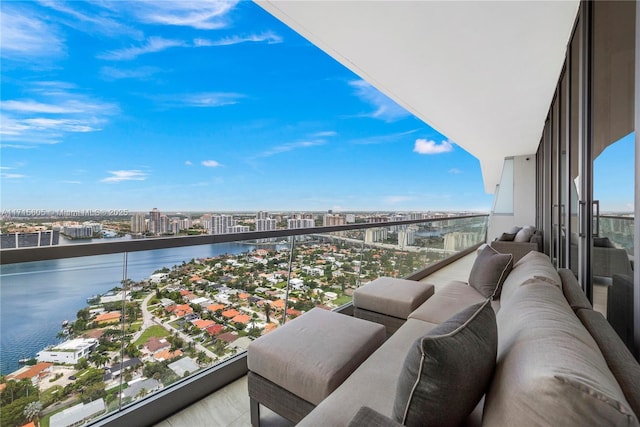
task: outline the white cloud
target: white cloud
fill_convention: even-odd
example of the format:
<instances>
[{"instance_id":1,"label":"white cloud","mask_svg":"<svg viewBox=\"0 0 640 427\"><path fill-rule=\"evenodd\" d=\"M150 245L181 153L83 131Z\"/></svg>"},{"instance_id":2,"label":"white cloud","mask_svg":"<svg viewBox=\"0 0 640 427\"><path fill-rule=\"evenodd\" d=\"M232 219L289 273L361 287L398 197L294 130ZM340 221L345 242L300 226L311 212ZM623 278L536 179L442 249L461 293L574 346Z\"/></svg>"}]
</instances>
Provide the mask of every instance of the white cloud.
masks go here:
<instances>
[{"instance_id":1,"label":"white cloud","mask_svg":"<svg viewBox=\"0 0 640 427\"><path fill-rule=\"evenodd\" d=\"M21 144L2 145L8 148L25 148L23 144L54 144L64 140L65 135L69 133L100 131L110 115L116 114L120 109L117 105L90 98L73 90L73 85L64 82L46 81L33 83L31 87L25 87L25 91L36 95L38 99L27 98L23 99L15 99L3 101L1 105L2 111L0 115L0 131L3 141L13 141Z\"/></svg>"},{"instance_id":2,"label":"white cloud","mask_svg":"<svg viewBox=\"0 0 640 427\"><path fill-rule=\"evenodd\" d=\"M250 42L258 43L265 42L268 44L277 44L282 42L282 37L272 32L265 32L260 34L255 34L243 36L232 36L216 40L204 39L200 38L194 39L194 47L227 46Z\"/></svg>"},{"instance_id":3,"label":"white cloud","mask_svg":"<svg viewBox=\"0 0 640 427\"><path fill-rule=\"evenodd\" d=\"M192 164L192 162L188 160L183 163L188 166L191 166Z\"/></svg>"},{"instance_id":4,"label":"white cloud","mask_svg":"<svg viewBox=\"0 0 640 427\"><path fill-rule=\"evenodd\" d=\"M26 119L22 121L30 126L32 130L51 130L67 132L90 132L100 130L99 128L95 128L79 120L63 119L35 118L33 119Z\"/></svg>"},{"instance_id":5,"label":"white cloud","mask_svg":"<svg viewBox=\"0 0 640 427\"><path fill-rule=\"evenodd\" d=\"M238 100L244 97L244 95L235 93L209 92L208 93L190 94L178 96L178 101L182 106L189 107L216 107L236 104Z\"/></svg>"},{"instance_id":6,"label":"white cloud","mask_svg":"<svg viewBox=\"0 0 640 427\"><path fill-rule=\"evenodd\" d=\"M419 130L417 129L412 130L390 134L382 135L374 135L363 138L355 139L350 141L352 144L367 145L393 143L404 141L406 136L416 133Z\"/></svg>"},{"instance_id":7,"label":"white cloud","mask_svg":"<svg viewBox=\"0 0 640 427\"><path fill-rule=\"evenodd\" d=\"M61 183L68 184L72 184L77 185L81 184L81 181L66 180L62 180L64 181L61 181Z\"/></svg>"},{"instance_id":8,"label":"white cloud","mask_svg":"<svg viewBox=\"0 0 640 427\"><path fill-rule=\"evenodd\" d=\"M110 183L115 183L125 181L142 181L147 179L148 173L138 170L117 170L115 171L108 171L108 173L112 175L101 180L101 182Z\"/></svg>"},{"instance_id":9,"label":"white cloud","mask_svg":"<svg viewBox=\"0 0 640 427\"><path fill-rule=\"evenodd\" d=\"M67 106L56 104L48 104L28 99L26 100L15 100L3 101L0 105L4 111L10 111L28 113L49 113L53 114L76 113L82 112L83 111L76 106Z\"/></svg>"},{"instance_id":10,"label":"white cloud","mask_svg":"<svg viewBox=\"0 0 640 427\"><path fill-rule=\"evenodd\" d=\"M214 160L205 160L201 162L202 165L206 167L213 167L213 168L221 166L222 165L218 162Z\"/></svg>"},{"instance_id":11,"label":"white cloud","mask_svg":"<svg viewBox=\"0 0 640 427\"><path fill-rule=\"evenodd\" d=\"M97 55L99 59L120 61L121 60L129 60L134 59L141 55L158 52L174 47L181 47L188 46L184 41L167 39L160 37L150 37L143 45L113 50Z\"/></svg>"},{"instance_id":12,"label":"white cloud","mask_svg":"<svg viewBox=\"0 0 640 427\"><path fill-rule=\"evenodd\" d=\"M110 17L113 15L108 9L109 4L96 2L86 3L74 2L74 8L68 7L69 2L43 0L39 0L39 4L69 16L59 15L58 21L62 24L74 29L80 31L93 35L97 33L113 37L121 37L125 35L137 38L142 38L142 34L140 31L130 27L115 18ZM91 10L85 12L81 11L82 6Z\"/></svg>"},{"instance_id":13,"label":"white cloud","mask_svg":"<svg viewBox=\"0 0 640 427\"><path fill-rule=\"evenodd\" d=\"M7 2L3 2L0 17L0 24L2 28L2 36L0 40L0 54L1 58L34 61L38 62L39 59L48 59L65 55L64 41L54 29L42 20L28 14L24 11L8 5Z\"/></svg>"},{"instance_id":14,"label":"white cloud","mask_svg":"<svg viewBox=\"0 0 640 427\"><path fill-rule=\"evenodd\" d=\"M147 66L133 69L120 69L113 67L101 67L100 74L104 80L134 79L145 80L162 71L160 68Z\"/></svg>"},{"instance_id":15,"label":"white cloud","mask_svg":"<svg viewBox=\"0 0 640 427\"><path fill-rule=\"evenodd\" d=\"M463 171L457 168L453 168L448 171L451 174L462 174L463 172Z\"/></svg>"},{"instance_id":16,"label":"white cloud","mask_svg":"<svg viewBox=\"0 0 640 427\"><path fill-rule=\"evenodd\" d=\"M277 146L258 155L258 157L267 157L272 156L277 154L294 150L302 148L306 148L316 146L324 145L326 142L322 140L313 140L311 141L303 141L291 143L288 143Z\"/></svg>"},{"instance_id":17,"label":"white cloud","mask_svg":"<svg viewBox=\"0 0 640 427\"><path fill-rule=\"evenodd\" d=\"M137 18L146 23L180 26L187 26L204 30L210 30L223 28L229 25L227 14L234 8L238 1L224 1L220 0L204 2L200 1L140 1L128 3L127 1L126 6Z\"/></svg>"},{"instance_id":18,"label":"white cloud","mask_svg":"<svg viewBox=\"0 0 640 427\"><path fill-rule=\"evenodd\" d=\"M5 179L19 179L24 178L27 176L22 174L8 173L2 173L0 176Z\"/></svg>"},{"instance_id":19,"label":"white cloud","mask_svg":"<svg viewBox=\"0 0 640 427\"><path fill-rule=\"evenodd\" d=\"M336 136L337 134L337 132L333 131L323 131L315 133L311 136L320 138L323 137L329 137Z\"/></svg>"},{"instance_id":20,"label":"white cloud","mask_svg":"<svg viewBox=\"0 0 640 427\"><path fill-rule=\"evenodd\" d=\"M439 154L453 151L453 144L448 141L443 141L439 144L434 141L430 140L422 139L416 139L414 149L413 151L420 154L426 154L428 155Z\"/></svg>"},{"instance_id":21,"label":"white cloud","mask_svg":"<svg viewBox=\"0 0 640 427\"><path fill-rule=\"evenodd\" d=\"M349 83L354 90L355 95L365 102L372 105L375 109L372 113L366 114L365 116L382 120L389 122L396 121L404 118L410 116L410 113L400 106L395 102L372 86L367 82L363 80L357 80Z\"/></svg>"}]
</instances>

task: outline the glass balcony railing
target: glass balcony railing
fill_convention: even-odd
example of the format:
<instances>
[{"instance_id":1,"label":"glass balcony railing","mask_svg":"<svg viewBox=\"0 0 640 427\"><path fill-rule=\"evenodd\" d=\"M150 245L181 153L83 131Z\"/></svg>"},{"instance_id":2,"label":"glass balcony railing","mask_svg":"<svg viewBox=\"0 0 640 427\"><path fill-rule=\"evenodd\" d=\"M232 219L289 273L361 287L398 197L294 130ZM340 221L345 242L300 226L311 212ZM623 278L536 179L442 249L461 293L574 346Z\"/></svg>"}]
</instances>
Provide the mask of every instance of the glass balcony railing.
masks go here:
<instances>
[{"instance_id":1,"label":"glass balcony railing","mask_svg":"<svg viewBox=\"0 0 640 427\"><path fill-rule=\"evenodd\" d=\"M634 217L626 216L617 216L601 215L599 218L599 235L602 237L608 237L613 244L618 248L625 249L631 258L634 254Z\"/></svg>"},{"instance_id":2,"label":"glass balcony railing","mask_svg":"<svg viewBox=\"0 0 640 427\"><path fill-rule=\"evenodd\" d=\"M2 425L23 425L34 407L42 425L88 423L171 389L177 390L191 377L241 355L253 340L317 306L336 311L350 302L355 288L379 276L414 277L420 270L486 241L487 215L463 217L266 232L136 240L121 242L2 250L1 317Z\"/></svg>"}]
</instances>

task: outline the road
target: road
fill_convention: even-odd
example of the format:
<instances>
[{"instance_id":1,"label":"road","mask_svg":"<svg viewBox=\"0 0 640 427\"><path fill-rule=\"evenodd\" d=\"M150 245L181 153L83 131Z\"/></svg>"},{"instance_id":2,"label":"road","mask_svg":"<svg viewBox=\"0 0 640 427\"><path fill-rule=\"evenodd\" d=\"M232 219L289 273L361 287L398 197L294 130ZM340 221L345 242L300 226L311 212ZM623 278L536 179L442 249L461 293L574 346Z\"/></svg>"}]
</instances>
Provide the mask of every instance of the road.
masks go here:
<instances>
[{"instance_id":1,"label":"road","mask_svg":"<svg viewBox=\"0 0 640 427\"><path fill-rule=\"evenodd\" d=\"M132 342L135 342L142 335L145 330L154 325L159 325L170 331L172 331L187 343L193 343L197 350L202 351L214 360L218 359L217 355L196 341L190 336L175 328L168 322L163 323L156 318L148 309L148 302L155 296L155 292L152 292L145 297L141 304L141 306L143 321L141 329L133 335Z\"/></svg>"}]
</instances>

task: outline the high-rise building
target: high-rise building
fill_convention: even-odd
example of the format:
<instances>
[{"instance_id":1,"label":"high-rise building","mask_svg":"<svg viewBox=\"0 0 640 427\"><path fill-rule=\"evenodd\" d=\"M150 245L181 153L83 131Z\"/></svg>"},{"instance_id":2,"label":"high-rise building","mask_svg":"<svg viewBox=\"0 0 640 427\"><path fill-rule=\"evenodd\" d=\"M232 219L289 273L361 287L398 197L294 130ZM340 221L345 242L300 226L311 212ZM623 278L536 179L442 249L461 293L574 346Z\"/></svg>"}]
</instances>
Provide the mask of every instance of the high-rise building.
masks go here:
<instances>
[{"instance_id":1,"label":"high-rise building","mask_svg":"<svg viewBox=\"0 0 640 427\"><path fill-rule=\"evenodd\" d=\"M376 228L374 229L366 229L365 234L365 243L370 244L376 242L381 242L387 239L388 234L388 230L385 228Z\"/></svg>"},{"instance_id":2,"label":"high-rise building","mask_svg":"<svg viewBox=\"0 0 640 427\"><path fill-rule=\"evenodd\" d=\"M87 239L93 237L94 230L91 225L79 225L65 225L62 229L62 233L67 236L73 239Z\"/></svg>"},{"instance_id":3,"label":"high-rise building","mask_svg":"<svg viewBox=\"0 0 640 427\"><path fill-rule=\"evenodd\" d=\"M166 234L170 232L170 219L166 215L162 215L160 216L160 220L159 233L162 234Z\"/></svg>"},{"instance_id":4,"label":"high-rise building","mask_svg":"<svg viewBox=\"0 0 640 427\"><path fill-rule=\"evenodd\" d=\"M142 233L146 232L146 226L145 215L142 213L136 213L132 216L131 221L131 229L132 233Z\"/></svg>"},{"instance_id":5,"label":"high-rise building","mask_svg":"<svg viewBox=\"0 0 640 427\"><path fill-rule=\"evenodd\" d=\"M216 215L212 217L210 232L212 234L226 234L230 232L229 228L237 224L232 215Z\"/></svg>"},{"instance_id":6,"label":"high-rise building","mask_svg":"<svg viewBox=\"0 0 640 427\"><path fill-rule=\"evenodd\" d=\"M269 216L268 212L264 211L258 211L256 215L256 220L258 220L267 219Z\"/></svg>"},{"instance_id":7,"label":"high-rise building","mask_svg":"<svg viewBox=\"0 0 640 427\"><path fill-rule=\"evenodd\" d=\"M173 219L171 222L171 232L175 235L179 234L180 230L181 230L180 226L181 220L177 219Z\"/></svg>"},{"instance_id":8,"label":"high-rise building","mask_svg":"<svg viewBox=\"0 0 640 427\"><path fill-rule=\"evenodd\" d=\"M277 221L275 219L269 218L265 218L263 219L256 219L255 223L256 227L256 231L268 231L275 230L277 225Z\"/></svg>"},{"instance_id":9,"label":"high-rise building","mask_svg":"<svg viewBox=\"0 0 640 427\"><path fill-rule=\"evenodd\" d=\"M249 226L239 225L234 225L227 228L227 233L246 233L250 232L250 228Z\"/></svg>"},{"instance_id":10,"label":"high-rise building","mask_svg":"<svg viewBox=\"0 0 640 427\"><path fill-rule=\"evenodd\" d=\"M160 222L161 213L160 212L157 208L153 208L149 213L149 227L148 227L150 232L156 235L161 233L160 228L161 227Z\"/></svg>"},{"instance_id":11,"label":"high-rise building","mask_svg":"<svg viewBox=\"0 0 640 427\"><path fill-rule=\"evenodd\" d=\"M58 245L60 231L58 228L53 230L31 232L19 232L4 234L0 234L0 248L4 249L43 246L47 246Z\"/></svg>"},{"instance_id":12,"label":"high-rise building","mask_svg":"<svg viewBox=\"0 0 640 427\"><path fill-rule=\"evenodd\" d=\"M292 218L294 219L289 219L287 222L287 229L291 229L310 228L315 227L315 221L312 219L296 218Z\"/></svg>"},{"instance_id":13,"label":"high-rise building","mask_svg":"<svg viewBox=\"0 0 640 427\"><path fill-rule=\"evenodd\" d=\"M328 213L323 216L323 226L334 226L345 225L346 223L346 217L343 216L338 214L334 214Z\"/></svg>"}]
</instances>

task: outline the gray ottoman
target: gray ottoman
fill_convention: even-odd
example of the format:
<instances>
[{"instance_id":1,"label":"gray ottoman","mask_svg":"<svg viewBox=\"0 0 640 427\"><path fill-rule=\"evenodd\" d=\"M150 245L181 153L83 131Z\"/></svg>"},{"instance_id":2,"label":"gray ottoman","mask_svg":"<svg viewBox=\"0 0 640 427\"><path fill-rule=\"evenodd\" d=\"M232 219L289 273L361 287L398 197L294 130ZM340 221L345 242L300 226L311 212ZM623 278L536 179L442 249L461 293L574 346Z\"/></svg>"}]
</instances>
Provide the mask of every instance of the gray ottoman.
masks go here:
<instances>
[{"instance_id":1,"label":"gray ottoman","mask_svg":"<svg viewBox=\"0 0 640 427\"><path fill-rule=\"evenodd\" d=\"M262 404L292 422L297 423L334 390L372 353L385 341L385 329L381 325L323 309L316 308L252 342L248 348L248 387L251 409L251 420L253 427L260 424L259 405Z\"/></svg>"},{"instance_id":2,"label":"gray ottoman","mask_svg":"<svg viewBox=\"0 0 640 427\"><path fill-rule=\"evenodd\" d=\"M434 286L427 283L388 277L381 277L355 290L353 295L354 317L372 321L384 325L389 336L405 323L410 313L412 312L434 294Z\"/></svg>"}]
</instances>

